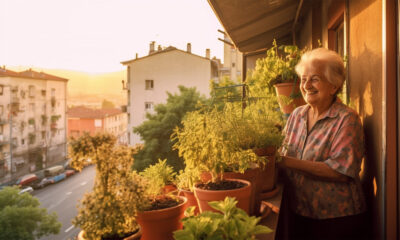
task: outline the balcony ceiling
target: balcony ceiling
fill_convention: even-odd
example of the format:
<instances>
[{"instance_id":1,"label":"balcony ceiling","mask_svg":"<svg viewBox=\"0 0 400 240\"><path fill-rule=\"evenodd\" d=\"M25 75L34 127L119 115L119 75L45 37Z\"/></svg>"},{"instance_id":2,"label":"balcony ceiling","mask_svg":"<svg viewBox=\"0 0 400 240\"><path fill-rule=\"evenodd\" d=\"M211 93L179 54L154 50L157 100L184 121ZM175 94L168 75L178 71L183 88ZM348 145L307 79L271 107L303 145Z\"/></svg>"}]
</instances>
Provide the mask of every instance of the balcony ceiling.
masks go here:
<instances>
[{"instance_id":1,"label":"balcony ceiling","mask_svg":"<svg viewBox=\"0 0 400 240\"><path fill-rule=\"evenodd\" d=\"M237 48L242 52L253 52L270 47L272 40L276 39L279 44L286 43L292 43L292 31L295 21L296 23L301 15L302 0L208 0L209 3L219 20Z\"/></svg>"}]
</instances>

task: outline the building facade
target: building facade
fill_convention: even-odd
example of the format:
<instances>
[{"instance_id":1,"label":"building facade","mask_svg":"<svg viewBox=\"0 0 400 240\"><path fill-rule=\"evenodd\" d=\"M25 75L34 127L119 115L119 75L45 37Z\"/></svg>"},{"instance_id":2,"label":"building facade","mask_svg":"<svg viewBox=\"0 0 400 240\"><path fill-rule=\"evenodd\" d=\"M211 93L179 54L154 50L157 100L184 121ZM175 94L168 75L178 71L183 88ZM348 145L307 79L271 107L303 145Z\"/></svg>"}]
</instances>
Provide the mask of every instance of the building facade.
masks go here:
<instances>
[{"instance_id":1,"label":"building facade","mask_svg":"<svg viewBox=\"0 0 400 240\"><path fill-rule=\"evenodd\" d=\"M2 67L0 70L0 153L0 176L2 182L11 180L29 172L32 172L55 164L64 160L67 152L66 141L66 120L65 115L66 111L67 79L51 75L41 72L37 72L30 69L22 72L15 72Z\"/></svg>"},{"instance_id":2,"label":"building facade","mask_svg":"<svg viewBox=\"0 0 400 240\"><path fill-rule=\"evenodd\" d=\"M146 119L145 117L147 112L152 113L155 105L166 102L168 92L172 94L178 92L178 86L182 85L186 87L195 87L202 94L209 96L210 91L209 88L210 80L218 80L218 61L215 59L210 59L210 50L206 49L205 57L196 55L191 52L191 44L187 43L187 50L185 51L170 46L164 49L160 47L155 51L154 41L150 45L149 55L124 62L121 63L127 67L127 86L126 86L128 97L127 109L128 115L128 137L130 146L142 143L140 136L132 132L133 127L140 125Z\"/></svg>"},{"instance_id":3,"label":"building facade","mask_svg":"<svg viewBox=\"0 0 400 240\"><path fill-rule=\"evenodd\" d=\"M127 114L119 109L94 109L82 106L77 107L69 108L67 113L68 123L68 137L78 137L86 132L92 135L99 132L105 132L110 133L116 136L119 144L127 144Z\"/></svg>"}]
</instances>

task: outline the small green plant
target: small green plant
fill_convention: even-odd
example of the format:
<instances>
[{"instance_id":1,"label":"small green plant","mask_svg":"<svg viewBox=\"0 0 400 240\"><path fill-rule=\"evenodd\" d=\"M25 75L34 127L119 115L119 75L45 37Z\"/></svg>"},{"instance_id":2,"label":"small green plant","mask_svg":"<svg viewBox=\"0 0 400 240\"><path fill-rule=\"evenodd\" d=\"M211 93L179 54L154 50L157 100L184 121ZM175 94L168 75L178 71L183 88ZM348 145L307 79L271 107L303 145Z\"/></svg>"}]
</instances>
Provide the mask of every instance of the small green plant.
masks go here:
<instances>
[{"instance_id":1,"label":"small green plant","mask_svg":"<svg viewBox=\"0 0 400 240\"><path fill-rule=\"evenodd\" d=\"M267 50L265 58L261 58L257 60L255 69L252 74L250 78L245 81L251 85L255 84L259 87L263 89L267 88L272 89L273 85L280 83L285 83L290 82L297 81L298 77L295 71L295 67L300 60L301 56L305 50L300 50L297 46L293 45L284 45L278 46L275 39L271 48Z\"/></svg>"},{"instance_id":2,"label":"small green plant","mask_svg":"<svg viewBox=\"0 0 400 240\"><path fill-rule=\"evenodd\" d=\"M34 118L30 118L28 121L29 126L30 125L34 125L35 123L35 119Z\"/></svg>"},{"instance_id":3,"label":"small green plant","mask_svg":"<svg viewBox=\"0 0 400 240\"><path fill-rule=\"evenodd\" d=\"M56 123L61 117L61 115L52 115L51 118L51 123Z\"/></svg>"},{"instance_id":4,"label":"small green plant","mask_svg":"<svg viewBox=\"0 0 400 240\"><path fill-rule=\"evenodd\" d=\"M179 174L176 177L176 184L179 190L180 189L181 190L194 191L194 185L199 182L200 182L200 173L197 168L191 168L187 167L183 170L180 170Z\"/></svg>"},{"instance_id":5,"label":"small green plant","mask_svg":"<svg viewBox=\"0 0 400 240\"><path fill-rule=\"evenodd\" d=\"M166 159L162 160L160 159L159 158L158 163L151 165L144 170L144 171L139 173L145 180L147 184L146 193L154 199L158 195L162 194L162 190L165 185L171 184L175 182L175 178L176 174L171 166L167 165L167 161Z\"/></svg>"},{"instance_id":6,"label":"small green plant","mask_svg":"<svg viewBox=\"0 0 400 240\"><path fill-rule=\"evenodd\" d=\"M42 123L43 126L46 125L48 118L48 116L46 115L41 115Z\"/></svg>"},{"instance_id":7,"label":"small green plant","mask_svg":"<svg viewBox=\"0 0 400 240\"><path fill-rule=\"evenodd\" d=\"M205 211L195 216L194 213L194 207L188 208L185 212L186 217L182 220L183 224L183 229L174 232L174 239L179 240L200 239L205 240L209 239L232 240L242 240L255 239L256 234L265 234L273 232L270 228L259 224L260 218L250 216L244 211L236 207L237 202L234 198L226 197L224 201L217 201L209 202L210 206L221 213Z\"/></svg>"}]
</instances>

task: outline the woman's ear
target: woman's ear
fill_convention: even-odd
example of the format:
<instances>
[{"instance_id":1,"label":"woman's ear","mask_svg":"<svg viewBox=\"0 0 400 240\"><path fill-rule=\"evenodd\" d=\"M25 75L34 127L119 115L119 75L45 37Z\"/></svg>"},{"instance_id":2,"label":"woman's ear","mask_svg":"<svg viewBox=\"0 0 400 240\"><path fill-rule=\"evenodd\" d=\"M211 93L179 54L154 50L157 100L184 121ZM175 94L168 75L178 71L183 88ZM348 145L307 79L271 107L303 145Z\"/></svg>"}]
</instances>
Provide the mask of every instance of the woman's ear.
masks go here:
<instances>
[{"instance_id":1,"label":"woman's ear","mask_svg":"<svg viewBox=\"0 0 400 240\"><path fill-rule=\"evenodd\" d=\"M331 83L331 88L330 93L332 96L336 94L338 90L338 87L332 84Z\"/></svg>"}]
</instances>

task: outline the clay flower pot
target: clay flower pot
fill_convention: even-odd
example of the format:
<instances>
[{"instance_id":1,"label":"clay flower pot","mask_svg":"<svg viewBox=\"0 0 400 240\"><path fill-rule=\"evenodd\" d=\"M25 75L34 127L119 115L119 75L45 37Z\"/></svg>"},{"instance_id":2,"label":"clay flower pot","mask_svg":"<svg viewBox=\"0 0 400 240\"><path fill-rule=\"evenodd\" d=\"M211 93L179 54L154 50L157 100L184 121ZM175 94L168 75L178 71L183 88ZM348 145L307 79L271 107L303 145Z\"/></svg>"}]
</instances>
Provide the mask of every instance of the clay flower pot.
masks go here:
<instances>
[{"instance_id":1,"label":"clay flower pot","mask_svg":"<svg viewBox=\"0 0 400 240\"><path fill-rule=\"evenodd\" d=\"M282 83L276 84L274 85L278 98L277 98L281 111L285 114L290 114L295 108L303 105L306 104L300 92L299 83L298 81L296 84L294 82L290 83ZM288 105L287 100L293 100L289 104ZM292 97L291 96L296 96L292 99ZM283 98L279 96L284 96Z\"/></svg>"},{"instance_id":2,"label":"clay flower pot","mask_svg":"<svg viewBox=\"0 0 400 240\"><path fill-rule=\"evenodd\" d=\"M276 152L276 148L274 147L265 147L267 148L263 148L255 149L253 150L255 154L259 156L263 156L268 158L268 162L264 168L260 170L260 176L258 179L258 183L261 187L261 191L259 195L260 200L264 200L274 196L277 192L278 192L276 187L277 179L276 158L275 156Z\"/></svg>"},{"instance_id":3,"label":"clay flower pot","mask_svg":"<svg viewBox=\"0 0 400 240\"><path fill-rule=\"evenodd\" d=\"M146 211L138 212L137 221L141 227L142 235L141 240L173 240L173 232L177 230L182 228L181 218L183 218L186 207L187 201L186 197L177 196L184 202L174 207L157 210Z\"/></svg>"},{"instance_id":4,"label":"clay flower pot","mask_svg":"<svg viewBox=\"0 0 400 240\"><path fill-rule=\"evenodd\" d=\"M243 209L248 215L250 212L250 208L251 188L251 184L249 181L237 179L227 179L225 180L237 181L246 184L246 186L237 189L227 190L207 190L201 189L195 186L194 190L200 210L200 212L209 211L217 211L209 206L208 202L213 201L220 201L224 200L227 196L231 197L235 197L238 202L237 207Z\"/></svg>"},{"instance_id":5,"label":"clay flower pot","mask_svg":"<svg viewBox=\"0 0 400 240\"><path fill-rule=\"evenodd\" d=\"M195 196L194 192L182 189L180 191L187 199L187 203L186 208L193 206L195 206L196 207L195 212L196 216L199 212L199 208L196 197Z\"/></svg>"}]
</instances>

